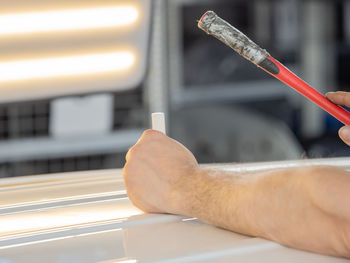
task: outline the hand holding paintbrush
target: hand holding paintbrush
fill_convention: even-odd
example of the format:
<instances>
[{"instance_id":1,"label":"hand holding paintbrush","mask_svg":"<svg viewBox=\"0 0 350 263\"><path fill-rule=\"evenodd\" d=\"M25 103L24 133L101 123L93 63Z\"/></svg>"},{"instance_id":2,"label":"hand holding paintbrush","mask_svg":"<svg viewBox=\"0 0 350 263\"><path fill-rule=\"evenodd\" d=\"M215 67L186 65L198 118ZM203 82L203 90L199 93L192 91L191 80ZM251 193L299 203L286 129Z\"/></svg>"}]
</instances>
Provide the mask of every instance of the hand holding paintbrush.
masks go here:
<instances>
[{"instance_id":1,"label":"hand holding paintbrush","mask_svg":"<svg viewBox=\"0 0 350 263\"><path fill-rule=\"evenodd\" d=\"M266 50L261 48L241 32L219 17L212 11L207 11L202 17L198 23L198 27L210 35L215 37L230 47L239 54L259 67L268 73L294 89L303 95L333 116L346 125L350 125L350 113L343 108L335 104L290 71L283 65L272 57Z\"/></svg>"}]
</instances>

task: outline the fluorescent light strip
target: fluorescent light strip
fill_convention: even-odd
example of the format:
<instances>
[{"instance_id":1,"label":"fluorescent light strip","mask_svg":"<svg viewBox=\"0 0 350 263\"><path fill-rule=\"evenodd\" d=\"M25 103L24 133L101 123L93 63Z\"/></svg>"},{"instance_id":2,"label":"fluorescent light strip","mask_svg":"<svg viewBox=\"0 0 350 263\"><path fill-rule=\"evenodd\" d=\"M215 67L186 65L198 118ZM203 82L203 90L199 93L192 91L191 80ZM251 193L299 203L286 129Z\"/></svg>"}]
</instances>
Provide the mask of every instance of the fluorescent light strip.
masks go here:
<instances>
[{"instance_id":1,"label":"fluorescent light strip","mask_svg":"<svg viewBox=\"0 0 350 263\"><path fill-rule=\"evenodd\" d=\"M52 11L32 13L12 14L0 15L0 36L3 35L17 34L39 32L60 31L90 29L125 26L133 23L137 20L139 13L136 7L130 6L112 6L112 7L81 9L58 11Z\"/></svg>"},{"instance_id":2,"label":"fluorescent light strip","mask_svg":"<svg viewBox=\"0 0 350 263\"><path fill-rule=\"evenodd\" d=\"M7 82L19 80L25 80L45 78L52 77L69 76L117 71L128 70L135 62L135 55L130 52L112 52L114 53L93 54L78 56L53 58L21 61L6 62L0 63L0 82Z\"/></svg>"}]
</instances>

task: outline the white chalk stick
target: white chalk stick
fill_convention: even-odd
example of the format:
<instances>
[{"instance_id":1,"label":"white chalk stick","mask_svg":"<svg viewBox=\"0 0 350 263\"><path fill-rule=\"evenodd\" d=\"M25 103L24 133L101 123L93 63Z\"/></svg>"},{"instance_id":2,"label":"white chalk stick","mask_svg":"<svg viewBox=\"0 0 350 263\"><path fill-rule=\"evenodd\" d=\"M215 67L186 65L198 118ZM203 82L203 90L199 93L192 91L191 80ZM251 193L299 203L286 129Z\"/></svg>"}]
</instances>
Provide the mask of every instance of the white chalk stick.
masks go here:
<instances>
[{"instance_id":1,"label":"white chalk stick","mask_svg":"<svg viewBox=\"0 0 350 263\"><path fill-rule=\"evenodd\" d=\"M163 112L155 112L157 113L152 113L152 129L155 130L159 131L165 134L166 134L165 117Z\"/></svg>"}]
</instances>

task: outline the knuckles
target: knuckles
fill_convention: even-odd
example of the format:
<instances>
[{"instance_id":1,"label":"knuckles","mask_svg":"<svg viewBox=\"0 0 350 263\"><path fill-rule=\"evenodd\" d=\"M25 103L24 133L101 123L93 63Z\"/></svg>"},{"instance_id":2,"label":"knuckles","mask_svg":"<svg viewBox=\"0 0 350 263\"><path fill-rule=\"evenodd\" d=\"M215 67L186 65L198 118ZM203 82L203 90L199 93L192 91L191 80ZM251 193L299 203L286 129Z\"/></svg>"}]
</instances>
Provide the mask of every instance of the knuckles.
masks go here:
<instances>
[{"instance_id":1,"label":"knuckles","mask_svg":"<svg viewBox=\"0 0 350 263\"><path fill-rule=\"evenodd\" d=\"M163 135L161 132L154 130L149 129L144 131L141 137L141 140L149 140L158 138Z\"/></svg>"},{"instance_id":2,"label":"knuckles","mask_svg":"<svg viewBox=\"0 0 350 263\"><path fill-rule=\"evenodd\" d=\"M133 146L129 149L128 154L130 157L137 155L138 152L140 152L140 148L138 144Z\"/></svg>"},{"instance_id":3,"label":"knuckles","mask_svg":"<svg viewBox=\"0 0 350 263\"><path fill-rule=\"evenodd\" d=\"M144 131L142 137L150 137L154 135L155 135L156 132L154 130L148 129Z\"/></svg>"},{"instance_id":4,"label":"knuckles","mask_svg":"<svg viewBox=\"0 0 350 263\"><path fill-rule=\"evenodd\" d=\"M136 164L132 162L128 162L124 165L123 169L122 173L123 173L124 182L128 191L133 192L134 192L135 182L139 179L137 179L139 175L139 171L137 168L137 164Z\"/></svg>"},{"instance_id":5,"label":"knuckles","mask_svg":"<svg viewBox=\"0 0 350 263\"><path fill-rule=\"evenodd\" d=\"M141 143L138 143L130 148L126 156L126 159L127 161L138 158L142 156L143 156L146 147Z\"/></svg>"},{"instance_id":6,"label":"knuckles","mask_svg":"<svg viewBox=\"0 0 350 263\"><path fill-rule=\"evenodd\" d=\"M143 154L149 150L147 150L150 146L152 141L155 141L160 139L158 137L162 135L162 133L157 131L148 129L144 131L139 141L135 145L130 148L127 154L127 159L133 158L133 157L142 155Z\"/></svg>"},{"instance_id":7,"label":"knuckles","mask_svg":"<svg viewBox=\"0 0 350 263\"><path fill-rule=\"evenodd\" d=\"M137 143L133 146L131 147L127 153L125 158L127 162L142 158L143 159L148 157L149 152L153 152L152 151L153 146L154 148L155 142L159 142L161 136L164 136L161 132L149 129L144 131L141 137Z\"/></svg>"},{"instance_id":8,"label":"knuckles","mask_svg":"<svg viewBox=\"0 0 350 263\"><path fill-rule=\"evenodd\" d=\"M128 162L124 165L123 170L123 175L126 175L130 170L131 163L129 162Z\"/></svg>"},{"instance_id":9,"label":"knuckles","mask_svg":"<svg viewBox=\"0 0 350 263\"><path fill-rule=\"evenodd\" d=\"M128 162L124 165L123 169L123 173L124 181L127 182L129 178L132 173L132 169L131 164L132 163Z\"/></svg>"}]
</instances>

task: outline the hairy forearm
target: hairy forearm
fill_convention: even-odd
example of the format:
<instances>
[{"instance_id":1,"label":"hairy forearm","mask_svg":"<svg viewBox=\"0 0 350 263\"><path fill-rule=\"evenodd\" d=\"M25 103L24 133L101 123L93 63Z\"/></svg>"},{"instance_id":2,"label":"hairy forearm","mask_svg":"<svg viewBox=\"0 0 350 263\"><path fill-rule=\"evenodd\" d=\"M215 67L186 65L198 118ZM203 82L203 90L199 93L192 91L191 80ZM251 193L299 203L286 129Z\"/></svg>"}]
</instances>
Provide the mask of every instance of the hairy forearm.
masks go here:
<instances>
[{"instance_id":1,"label":"hairy forearm","mask_svg":"<svg viewBox=\"0 0 350 263\"><path fill-rule=\"evenodd\" d=\"M242 173L231 173L200 169L194 177L192 195L188 200L191 205L186 207L186 214L229 230L249 235L267 238L288 246L331 255L344 256L349 256L350 223L349 210L350 212L349 200L350 178L346 172L335 168L323 167L288 169L241 174Z\"/></svg>"},{"instance_id":2,"label":"hairy forearm","mask_svg":"<svg viewBox=\"0 0 350 263\"><path fill-rule=\"evenodd\" d=\"M258 179L252 174L229 173L218 171L201 169L197 175L194 190L190 199L191 207L189 207L189 214L202 220L233 231L251 235L256 235L256 231L254 231L254 227L247 219L247 211L252 202L251 196L252 192L252 185Z\"/></svg>"}]
</instances>

